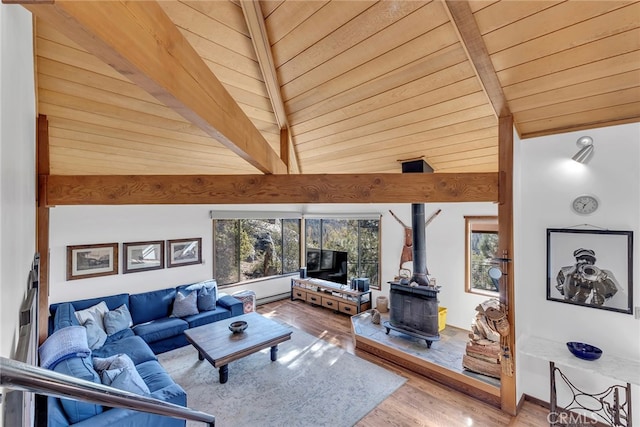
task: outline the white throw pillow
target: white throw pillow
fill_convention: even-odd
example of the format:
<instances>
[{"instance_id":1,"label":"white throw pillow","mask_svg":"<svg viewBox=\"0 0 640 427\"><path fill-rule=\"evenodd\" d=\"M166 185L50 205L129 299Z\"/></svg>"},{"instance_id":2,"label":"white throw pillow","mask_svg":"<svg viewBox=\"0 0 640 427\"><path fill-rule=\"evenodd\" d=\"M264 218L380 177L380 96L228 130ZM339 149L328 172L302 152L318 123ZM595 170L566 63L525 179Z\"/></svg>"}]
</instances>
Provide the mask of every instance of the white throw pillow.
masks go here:
<instances>
[{"instance_id":1,"label":"white throw pillow","mask_svg":"<svg viewBox=\"0 0 640 427\"><path fill-rule=\"evenodd\" d=\"M80 325L84 325L88 319L92 318L101 329L106 332L103 319L105 314L110 310L107 305L103 300L101 302L93 306L86 309L75 312L76 317Z\"/></svg>"}]
</instances>

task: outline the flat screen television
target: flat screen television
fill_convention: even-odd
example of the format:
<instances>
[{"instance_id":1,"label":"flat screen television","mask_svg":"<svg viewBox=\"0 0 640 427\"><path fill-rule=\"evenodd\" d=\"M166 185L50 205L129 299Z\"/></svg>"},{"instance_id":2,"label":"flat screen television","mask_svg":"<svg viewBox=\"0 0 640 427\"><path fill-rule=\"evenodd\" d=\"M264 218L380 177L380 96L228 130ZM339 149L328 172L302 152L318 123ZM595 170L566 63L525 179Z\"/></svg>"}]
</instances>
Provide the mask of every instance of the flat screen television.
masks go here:
<instances>
[{"instance_id":1,"label":"flat screen television","mask_svg":"<svg viewBox=\"0 0 640 427\"><path fill-rule=\"evenodd\" d=\"M347 252L330 250L322 250L313 248L309 248L306 253L307 267L307 273L308 277L317 278L343 284L347 284Z\"/></svg>"}]
</instances>

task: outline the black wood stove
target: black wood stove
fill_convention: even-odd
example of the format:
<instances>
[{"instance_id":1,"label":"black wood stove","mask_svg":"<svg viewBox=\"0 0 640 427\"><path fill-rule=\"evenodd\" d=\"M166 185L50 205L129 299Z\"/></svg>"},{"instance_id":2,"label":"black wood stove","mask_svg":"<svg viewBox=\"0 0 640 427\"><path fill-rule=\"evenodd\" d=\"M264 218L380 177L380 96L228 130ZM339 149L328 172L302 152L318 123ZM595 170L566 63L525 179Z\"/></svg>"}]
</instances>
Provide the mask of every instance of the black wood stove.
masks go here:
<instances>
[{"instance_id":1,"label":"black wood stove","mask_svg":"<svg viewBox=\"0 0 640 427\"><path fill-rule=\"evenodd\" d=\"M408 284L402 284L398 282L390 282L390 320L383 323L388 333L392 329L425 340L429 349L432 342L440 339L438 324L439 311L437 295L439 291L437 287L429 283L426 258L425 213L425 204L412 204L413 274ZM413 164L407 167L403 163L403 172L418 172L433 171L426 163L420 160L429 170L425 170L419 165Z\"/></svg>"}]
</instances>

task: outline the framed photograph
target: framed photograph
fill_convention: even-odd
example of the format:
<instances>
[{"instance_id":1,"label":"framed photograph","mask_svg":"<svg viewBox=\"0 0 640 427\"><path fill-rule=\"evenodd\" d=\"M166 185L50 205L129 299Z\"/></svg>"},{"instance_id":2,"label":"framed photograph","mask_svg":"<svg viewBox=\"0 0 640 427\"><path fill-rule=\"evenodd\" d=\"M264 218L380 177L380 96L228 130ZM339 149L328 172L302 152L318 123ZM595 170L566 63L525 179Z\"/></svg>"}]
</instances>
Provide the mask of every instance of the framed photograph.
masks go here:
<instances>
[{"instance_id":1,"label":"framed photograph","mask_svg":"<svg viewBox=\"0 0 640 427\"><path fill-rule=\"evenodd\" d=\"M97 244L87 245L67 246L67 280L72 280L118 274L118 243L110 243L106 244Z\"/></svg>"},{"instance_id":2,"label":"framed photograph","mask_svg":"<svg viewBox=\"0 0 640 427\"><path fill-rule=\"evenodd\" d=\"M188 239L167 240L168 261L167 266L170 267L168 268L202 263L201 252L201 238L192 238Z\"/></svg>"},{"instance_id":3,"label":"framed photograph","mask_svg":"<svg viewBox=\"0 0 640 427\"><path fill-rule=\"evenodd\" d=\"M164 269L164 241L158 241L123 243L123 273L130 273L142 271L146 271L160 269Z\"/></svg>"},{"instance_id":4,"label":"framed photograph","mask_svg":"<svg viewBox=\"0 0 640 427\"><path fill-rule=\"evenodd\" d=\"M555 301L624 313L632 315L633 299L633 231L569 229L547 229L547 300Z\"/></svg>"}]
</instances>

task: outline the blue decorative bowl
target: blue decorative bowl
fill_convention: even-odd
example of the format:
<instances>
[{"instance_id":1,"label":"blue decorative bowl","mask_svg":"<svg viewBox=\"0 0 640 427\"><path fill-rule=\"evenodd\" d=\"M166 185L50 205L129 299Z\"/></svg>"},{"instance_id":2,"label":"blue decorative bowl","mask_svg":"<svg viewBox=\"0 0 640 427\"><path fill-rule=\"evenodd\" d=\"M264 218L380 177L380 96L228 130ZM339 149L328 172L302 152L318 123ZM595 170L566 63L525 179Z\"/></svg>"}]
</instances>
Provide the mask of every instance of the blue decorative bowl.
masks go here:
<instances>
[{"instance_id":1,"label":"blue decorative bowl","mask_svg":"<svg viewBox=\"0 0 640 427\"><path fill-rule=\"evenodd\" d=\"M592 361L600 358L602 354L602 350L594 346L587 344L579 342L566 342L567 346L571 353L577 357L582 359Z\"/></svg>"}]
</instances>

